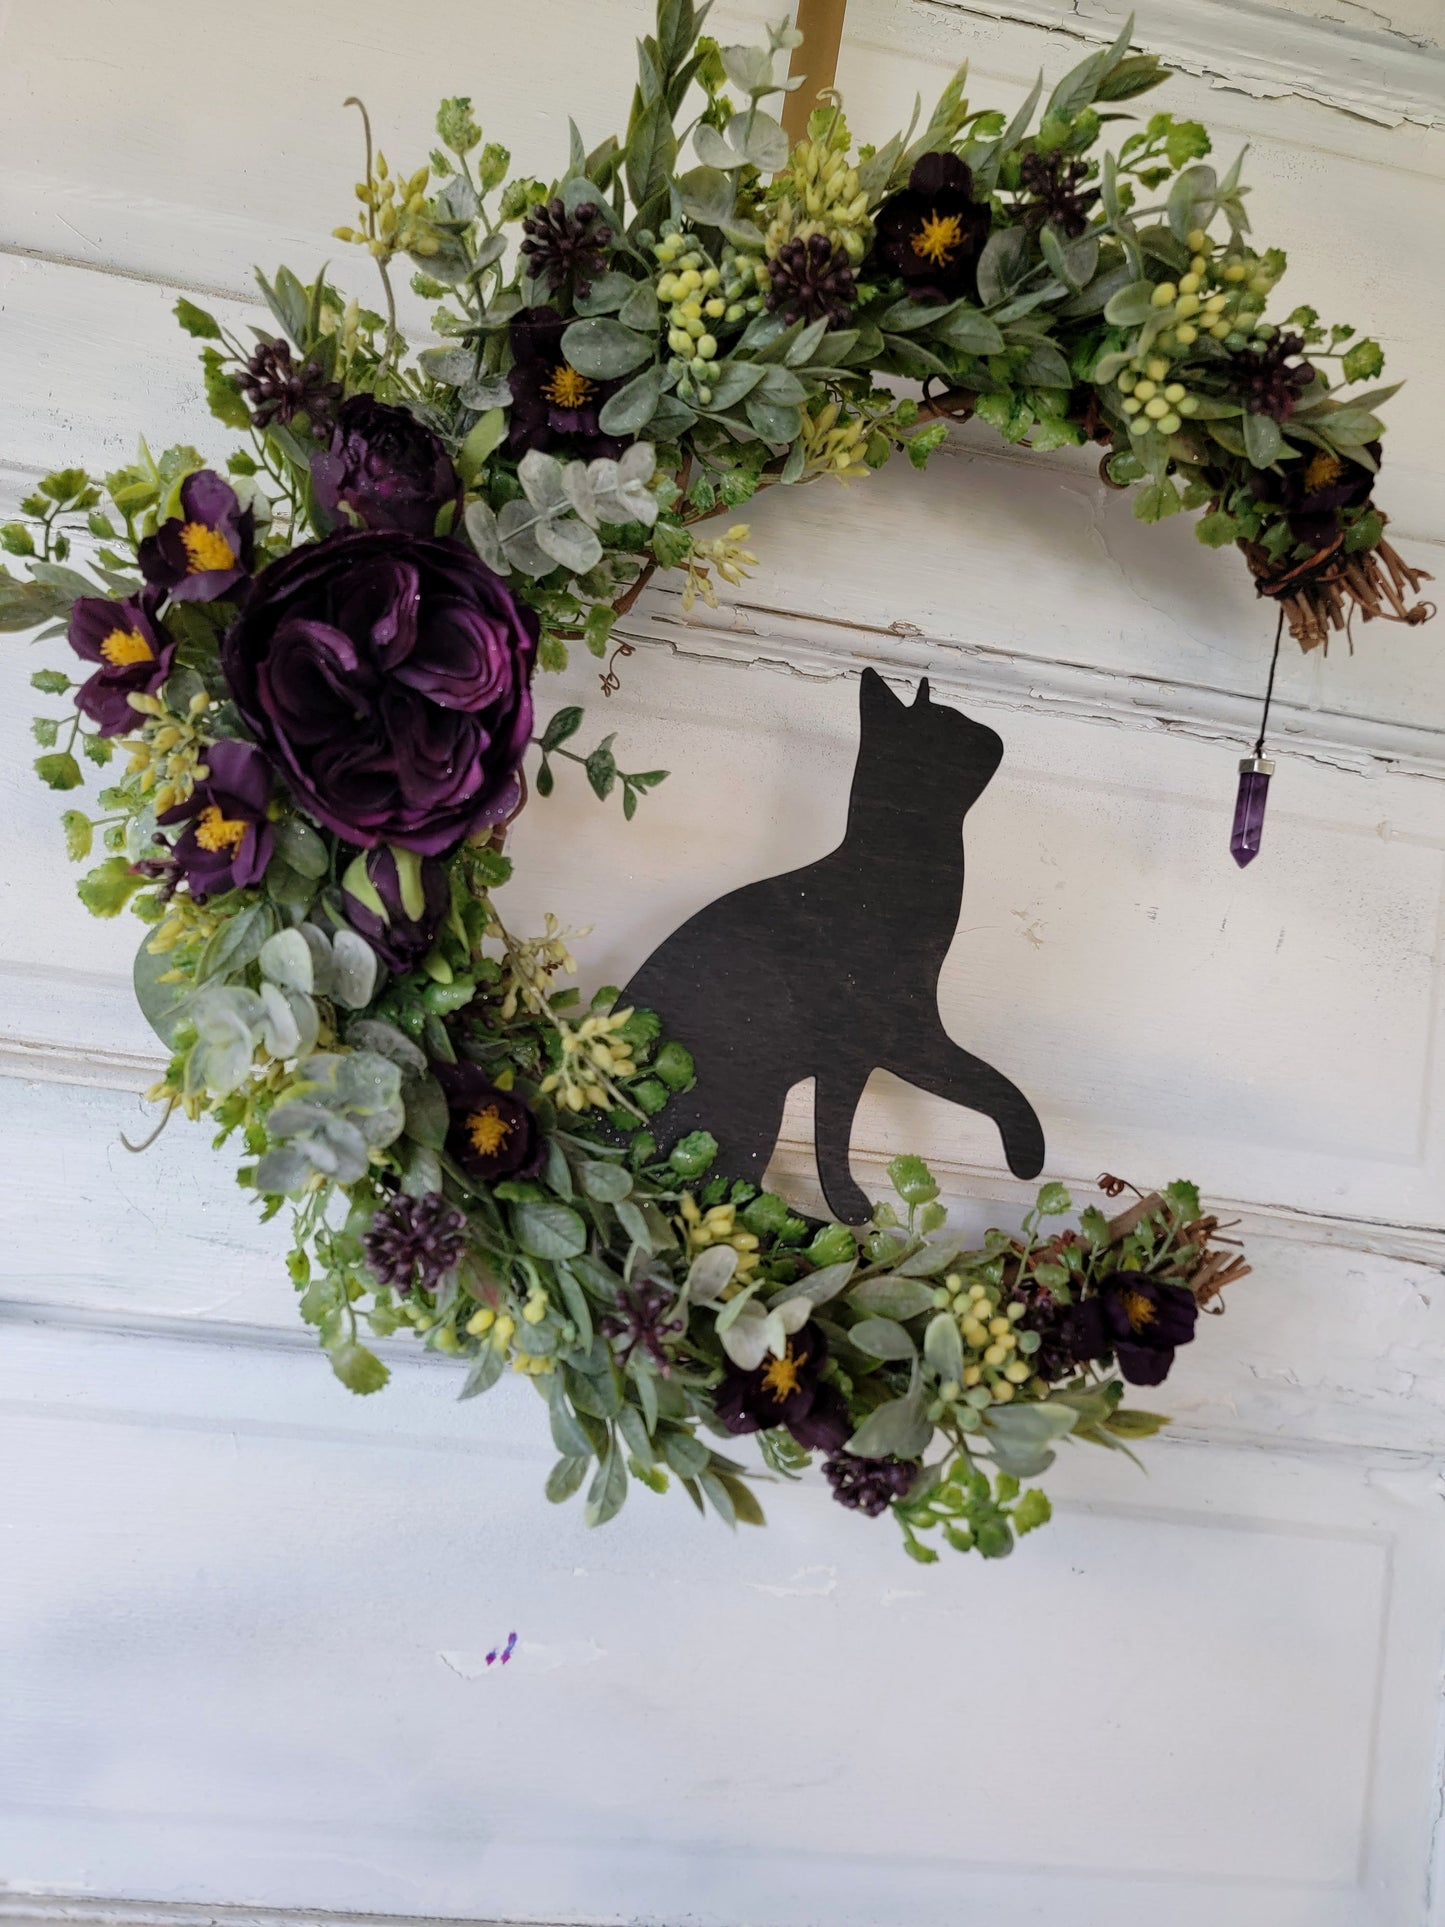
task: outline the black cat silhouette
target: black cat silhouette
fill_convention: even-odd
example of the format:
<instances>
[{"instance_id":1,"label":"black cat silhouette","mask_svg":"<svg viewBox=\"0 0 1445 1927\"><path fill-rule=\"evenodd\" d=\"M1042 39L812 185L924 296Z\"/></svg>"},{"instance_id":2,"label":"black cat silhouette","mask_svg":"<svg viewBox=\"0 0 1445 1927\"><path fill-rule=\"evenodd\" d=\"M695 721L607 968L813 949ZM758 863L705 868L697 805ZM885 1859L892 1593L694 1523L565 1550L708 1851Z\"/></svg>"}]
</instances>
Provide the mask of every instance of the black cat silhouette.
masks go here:
<instances>
[{"instance_id":1,"label":"black cat silhouette","mask_svg":"<svg viewBox=\"0 0 1445 1927\"><path fill-rule=\"evenodd\" d=\"M666 1144L701 1126L718 1137L718 1170L760 1180L774 1150L787 1093L798 1081L814 1077L814 1137L819 1178L830 1209L844 1222L864 1222L872 1206L850 1174L849 1147L855 1111L872 1070L882 1068L923 1090L981 1112L996 1122L1010 1169L1019 1177L1036 1176L1045 1160L1043 1130L1029 1101L1007 1078L951 1041L936 1005L938 978L957 927L964 883L962 820L1002 762L1003 742L992 730L956 710L932 704L926 680L911 707L894 696L877 672L866 669L860 687L860 742L844 839L830 854L797 870L743 886L699 911L662 943L631 978L621 1002L653 1009L694 1054L697 1084L668 1105L660 1120Z\"/></svg>"}]
</instances>

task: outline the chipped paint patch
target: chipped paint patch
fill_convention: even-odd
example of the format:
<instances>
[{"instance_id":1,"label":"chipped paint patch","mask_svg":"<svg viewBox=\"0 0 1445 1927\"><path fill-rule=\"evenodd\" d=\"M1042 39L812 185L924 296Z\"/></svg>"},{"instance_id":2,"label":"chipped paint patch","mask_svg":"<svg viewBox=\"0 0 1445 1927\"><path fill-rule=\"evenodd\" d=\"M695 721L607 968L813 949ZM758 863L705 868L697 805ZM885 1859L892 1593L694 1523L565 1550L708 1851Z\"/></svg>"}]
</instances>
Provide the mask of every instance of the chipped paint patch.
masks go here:
<instances>
[{"instance_id":1,"label":"chipped paint patch","mask_svg":"<svg viewBox=\"0 0 1445 1927\"><path fill-rule=\"evenodd\" d=\"M1191 0L1187 8L1168 0L1145 1L1138 9L1137 43L1153 49L1171 67L1207 80L1216 88L1264 100L1295 96L1386 128L1409 124L1445 128L1445 57L1437 43L1400 31L1371 9L1370 17L1385 24L1357 24L1240 0ZM1116 13L1091 0L1067 0L1060 6L1044 0L913 0L916 5L1042 29L1094 44L1109 44L1123 21L1123 9Z\"/></svg>"},{"instance_id":2,"label":"chipped paint patch","mask_svg":"<svg viewBox=\"0 0 1445 1927\"><path fill-rule=\"evenodd\" d=\"M774 1598L797 1597L820 1597L829 1595L837 1589L836 1568L819 1565L800 1568L789 1581L779 1584L770 1584L758 1582L745 1582L750 1589Z\"/></svg>"}]
</instances>

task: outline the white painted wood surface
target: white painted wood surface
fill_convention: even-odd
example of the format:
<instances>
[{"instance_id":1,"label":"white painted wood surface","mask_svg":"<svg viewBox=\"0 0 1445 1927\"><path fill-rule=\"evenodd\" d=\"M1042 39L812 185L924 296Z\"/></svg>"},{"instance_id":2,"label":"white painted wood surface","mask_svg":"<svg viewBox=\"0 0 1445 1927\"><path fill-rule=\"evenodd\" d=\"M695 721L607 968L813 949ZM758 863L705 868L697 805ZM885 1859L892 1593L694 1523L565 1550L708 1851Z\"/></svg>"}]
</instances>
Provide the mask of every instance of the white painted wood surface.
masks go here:
<instances>
[{"instance_id":1,"label":"white painted wood surface","mask_svg":"<svg viewBox=\"0 0 1445 1927\"><path fill-rule=\"evenodd\" d=\"M1445 1457L1445 1149L1439 1112L1445 628L1361 631L1357 655L1283 663L1267 848L1243 876L1226 855L1235 757L1253 734L1270 635L1240 571L1176 524L1144 530L1079 455L1031 458L969 430L932 469L769 501L751 515L762 569L716 616L650 592L608 718L625 761L677 772L626 831L570 784L519 826L515 923L557 906L596 931L580 949L589 983L620 979L681 916L730 885L823 852L841 828L862 664L933 685L1005 736L1006 764L969 820L965 910L942 990L949 1029L1019 1080L1045 1119L1051 1173L1083 1187L1105 1166L1149 1181L1187 1170L1238 1219L1256 1267L1159 1395L1178 1423L1142 1478L1124 1463L1067 1453L1051 1478L1059 1519L1006 1566L918 1569L812 1482L769 1495L770 1531L733 1539L645 1492L600 1536L540 1498L548 1447L525 1385L458 1408L451 1368L393 1348L394 1386L363 1404L340 1390L295 1323L278 1228L259 1227L200 1131L177 1126L143 1159L123 1150L158 1055L128 996L134 929L87 919L62 868L54 800L29 775L30 642L0 651L0 1920L272 1927L293 1913L847 1927L972 1920L1275 1927L1416 1927L1438 1922ZM420 0L401 17L372 0L260 1L229 27L169 0L132 8L0 6L0 513L52 464L125 460L137 434L220 449L168 310L181 287L246 320L251 262L334 260L356 166L342 95L364 93L393 159L424 151L435 95L465 89L522 166L550 173L567 103L593 140L623 117L646 0ZM1297 296L1378 334L1409 389L1393 412L1386 504L1417 560L1445 560L1439 336L1444 139L1438 5L1391 0L1386 13L1332 0L1149 0L1142 32L1188 69L1167 102L1251 147L1256 230L1289 241ZM1097 0L852 0L839 77L860 136L885 132L969 54L976 100L1008 106L1116 24ZM970 1225L1006 1220L1023 1199L985 1125L878 1078L854 1138L858 1176L874 1184L894 1149L926 1148ZM777 1170L808 1197L807 1128L797 1102ZM543 705L596 698L590 659L542 690ZM728 1L714 17L727 37L774 9ZM484 1655L514 1628L520 1645L505 1672Z\"/></svg>"}]
</instances>

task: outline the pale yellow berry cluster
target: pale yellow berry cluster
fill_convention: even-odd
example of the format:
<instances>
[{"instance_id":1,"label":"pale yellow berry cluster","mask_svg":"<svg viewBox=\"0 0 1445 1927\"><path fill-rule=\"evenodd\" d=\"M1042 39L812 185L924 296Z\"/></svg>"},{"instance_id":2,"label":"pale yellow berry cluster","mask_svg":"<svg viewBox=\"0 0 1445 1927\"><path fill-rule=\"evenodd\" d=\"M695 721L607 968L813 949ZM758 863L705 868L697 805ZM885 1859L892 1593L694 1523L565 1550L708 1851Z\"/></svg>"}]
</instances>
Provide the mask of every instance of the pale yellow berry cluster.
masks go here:
<instances>
[{"instance_id":1,"label":"pale yellow berry cluster","mask_svg":"<svg viewBox=\"0 0 1445 1927\"><path fill-rule=\"evenodd\" d=\"M704 1212L690 1193L685 1193L681 1200L679 1218L676 1222L690 1257L715 1245L729 1245L737 1255L736 1278L740 1280L757 1267L760 1238L738 1224L736 1207L729 1203L714 1205Z\"/></svg>"},{"instance_id":2,"label":"pale yellow berry cluster","mask_svg":"<svg viewBox=\"0 0 1445 1927\"><path fill-rule=\"evenodd\" d=\"M855 268L864 260L874 228L868 212L868 195L861 187L857 169L828 140L810 139L793 148L785 190L776 201L765 237L765 252L770 259L790 240L823 234L834 247L841 248Z\"/></svg>"},{"instance_id":3,"label":"pale yellow berry cluster","mask_svg":"<svg viewBox=\"0 0 1445 1927\"><path fill-rule=\"evenodd\" d=\"M158 926L147 945L148 952L155 955L164 955L183 945L203 946L224 921L187 892L178 892L171 898L166 917ZM167 981L183 980L184 971L166 972Z\"/></svg>"},{"instance_id":4,"label":"pale yellow berry cluster","mask_svg":"<svg viewBox=\"0 0 1445 1927\"><path fill-rule=\"evenodd\" d=\"M831 475L845 484L870 473L865 457L872 430L870 422L859 415L842 416L839 401L829 402L815 414L804 409L802 436L805 460L805 475Z\"/></svg>"},{"instance_id":5,"label":"pale yellow berry cluster","mask_svg":"<svg viewBox=\"0 0 1445 1927\"><path fill-rule=\"evenodd\" d=\"M210 745L201 732L201 721L209 707L209 697L202 691L192 697L185 716L169 711L159 697L132 691L127 698L130 707L146 718L136 736L123 739L120 746L130 753L127 775L138 776L140 791L150 794L157 816L188 799L196 783L209 775L203 759Z\"/></svg>"},{"instance_id":6,"label":"pale yellow berry cluster","mask_svg":"<svg viewBox=\"0 0 1445 1927\"><path fill-rule=\"evenodd\" d=\"M720 578L733 586L739 586L758 561L757 554L744 546L750 534L749 524L739 523L729 527L724 535L706 540L693 539L693 545L684 563L686 576L681 599L684 613L690 613L699 597L711 608L718 608L718 597L709 572L715 568Z\"/></svg>"},{"instance_id":7,"label":"pale yellow berry cluster","mask_svg":"<svg viewBox=\"0 0 1445 1927\"><path fill-rule=\"evenodd\" d=\"M386 259L399 251L430 258L440 251L441 239L427 212L430 169L426 163L410 176L393 177L383 154L377 154L370 180L355 183L356 198L366 212L364 228L336 227L332 234L342 241L365 245L377 259Z\"/></svg>"},{"instance_id":8,"label":"pale yellow berry cluster","mask_svg":"<svg viewBox=\"0 0 1445 1927\"><path fill-rule=\"evenodd\" d=\"M950 1310L957 1321L963 1348L962 1381L940 1385L939 1395L945 1404L962 1399L976 1408L984 1403L1009 1403L1035 1375L1029 1354L1038 1347L1037 1335L1017 1330L1026 1308L1016 1301L1005 1306L998 1287L980 1282L965 1284L960 1274L949 1274L934 1295L937 1308Z\"/></svg>"},{"instance_id":9,"label":"pale yellow berry cluster","mask_svg":"<svg viewBox=\"0 0 1445 1927\"><path fill-rule=\"evenodd\" d=\"M506 972L501 1012L504 1022L511 1022L520 1006L539 1016L548 1017L553 975L559 972L576 975L577 966L556 916L549 912L545 918L544 935L536 938L514 939L494 918L491 934L501 937L506 947ZM576 933L585 937L587 930Z\"/></svg>"},{"instance_id":10,"label":"pale yellow berry cluster","mask_svg":"<svg viewBox=\"0 0 1445 1927\"><path fill-rule=\"evenodd\" d=\"M706 386L720 351L716 331L720 324L736 324L762 308L761 286L767 281L765 265L730 251L721 267L714 265L693 238L677 231L665 232L652 248L662 270L656 284L657 297L666 310L665 320L667 344L676 360L699 384L699 397L705 404L712 398Z\"/></svg>"},{"instance_id":11,"label":"pale yellow berry cluster","mask_svg":"<svg viewBox=\"0 0 1445 1927\"><path fill-rule=\"evenodd\" d=\"M560 1020L557 1025L563 1055L561 1065L542 1079L539 1088L543 1094L555 1094L559 1105L575 1113L588 1108L610 1108L617 1100L609 1080L635 1071L631 1044L619 1035L634 1013L631 1007L606 1013L594 1013L575 1025Z\"/></svg>"},{"instance_id":12,"label":"pale yellow berry cluster","mask_svg":"<svg viewBox=\"0 0 1445 1927\"><path fill-rule=\"evenodd\" d=\"M1167 324L1117 379L1132 436L1141 437L1155 430L1166 436L1174 434L1199 407L1199 397L1173 375L1172 361L1183 358L1204 334L1234 350L1270 339L1276 331L1263 317L1264 302L1276 282L1257 256L1231 252L1218 254L1208 234L1197 228L1186 237L1191 254L1187 273L1156 286L1151 300Z\"/></svg>"},{"instance_id":13,"label":"pale yellow berry cluster","mask_svg":"<svg viewBox=\"0 0 1445 1927\"><path fill-rule=\"evenodd\" d=\"M534 1376L546 1375L554 1371L554 1360L551 1356L511 1350L518 1321L508 1312L482 1305L468 1320L465 1329L470 1336L483 1339L505 1359L509 1354L512 1371ZM521 1310L521 1318L527 1325L536 1327L546 1317L550 1303L547 1292L539 1286L533 1286ZM449 1327L438 1334L437 1343L442 1350L459 1350L459 1342L453 1329ZM426 1313L412 1318L419 1329L426 1329Z\"/></svg>"}]
</instances>

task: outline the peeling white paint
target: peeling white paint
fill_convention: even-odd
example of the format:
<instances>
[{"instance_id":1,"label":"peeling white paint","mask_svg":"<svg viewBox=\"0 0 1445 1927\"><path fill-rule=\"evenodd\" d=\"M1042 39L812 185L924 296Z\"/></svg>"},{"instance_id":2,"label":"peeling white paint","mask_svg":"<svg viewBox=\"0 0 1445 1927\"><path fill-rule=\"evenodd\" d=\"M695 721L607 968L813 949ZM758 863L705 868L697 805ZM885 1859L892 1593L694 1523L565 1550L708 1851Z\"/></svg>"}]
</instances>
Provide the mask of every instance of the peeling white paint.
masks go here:
<instances>
[{"instance_id":1,"label":"peeling white paint","mask_svg":"<svg viewBox=\"0 0 1445 1927\"><path fill-rule=\"evenodd\" d=\"M1136 43L1157 52L1171 67L1209 80L1215 88L1262 100L1298 96L1387 128L1411 123L1430 128L1445 127L1445 58L1435 40L1399 31L1372 9L1360 9L1374 24L1340 21L1247 0L1142 0L1136 11ZM1093 43L1108 44L1122 25L1125 12L1085 0L915 0L915 4L1043 29Z\"/></svg>"},{"instance_id":2,"label":"peeling white paint","mask_svg":"<svg viewBox=\"0 0 1445 1927\"><path fill-rule=\"evenodd\" d=\"M799 1569L791 1580L781 1583L745 1582L750 1590L775 1598L825 1597L836 1591L838 1582L836 1569L829 1566L806 1566Z\"/></svg>"}]
</instances>

